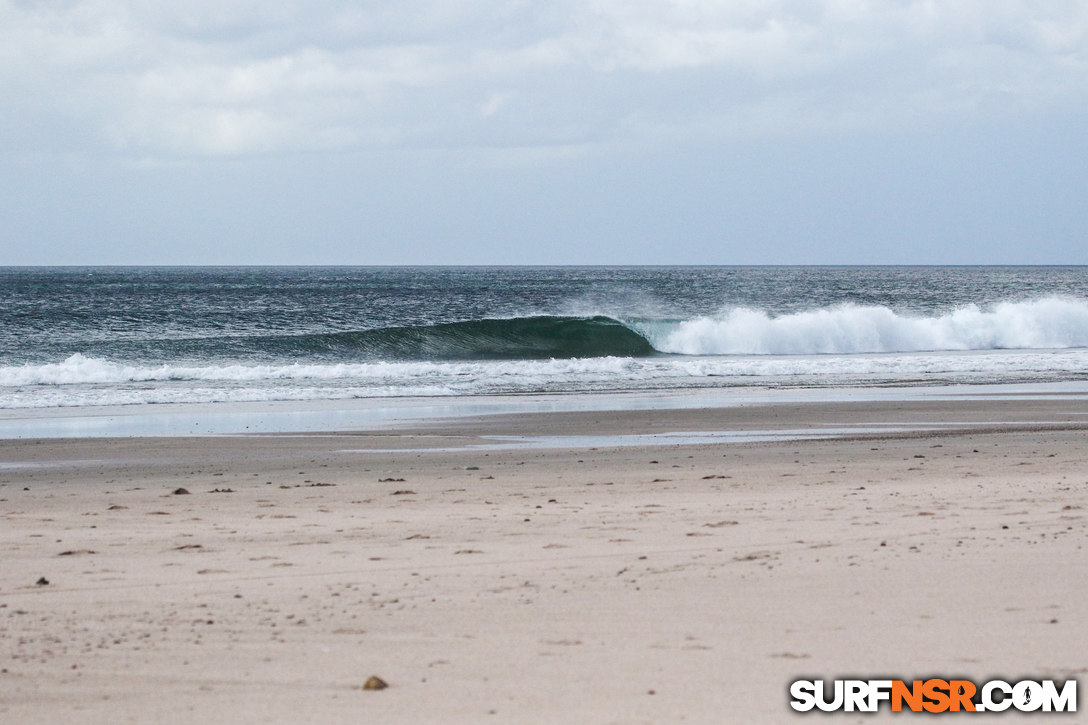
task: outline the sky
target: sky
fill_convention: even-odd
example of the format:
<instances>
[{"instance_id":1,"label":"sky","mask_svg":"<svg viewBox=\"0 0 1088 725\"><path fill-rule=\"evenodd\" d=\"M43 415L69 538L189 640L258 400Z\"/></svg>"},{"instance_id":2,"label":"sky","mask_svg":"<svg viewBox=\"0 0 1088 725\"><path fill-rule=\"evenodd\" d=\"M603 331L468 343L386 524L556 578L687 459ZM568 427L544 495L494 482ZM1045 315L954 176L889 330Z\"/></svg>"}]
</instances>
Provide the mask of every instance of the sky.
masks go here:
<instances>
[{"instance_id":1,"label":"sky","mask_svg":"<svg viewBox=\"0 0 1088 725\"><path fill-rule=\"evenodd\" d=\"M1088 3L1078 0L355 0L0 0L0 264L1088 264Z\"/></svg>"}]
</instances>

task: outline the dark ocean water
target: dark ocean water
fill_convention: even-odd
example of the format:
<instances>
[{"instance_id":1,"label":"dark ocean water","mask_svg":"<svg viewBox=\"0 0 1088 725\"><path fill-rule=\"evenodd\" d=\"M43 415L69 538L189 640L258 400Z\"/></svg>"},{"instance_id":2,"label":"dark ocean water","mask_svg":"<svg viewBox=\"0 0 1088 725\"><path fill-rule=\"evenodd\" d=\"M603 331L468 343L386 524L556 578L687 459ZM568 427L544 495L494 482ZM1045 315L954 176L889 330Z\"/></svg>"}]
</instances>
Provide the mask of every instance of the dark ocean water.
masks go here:
<instances>
[{"instance_id":1,"label":"dark ocean water","mask_svg":"<svg viewBox=\"0 0 1088 725\"><path fill-rule=\"evenodd\" d=\"M229 400L258 400L739 386L895 384L1081 379L1088 376L1088 267L917 267L419 268L0 268L0 408Z\"/></svg>"}]
</instances>

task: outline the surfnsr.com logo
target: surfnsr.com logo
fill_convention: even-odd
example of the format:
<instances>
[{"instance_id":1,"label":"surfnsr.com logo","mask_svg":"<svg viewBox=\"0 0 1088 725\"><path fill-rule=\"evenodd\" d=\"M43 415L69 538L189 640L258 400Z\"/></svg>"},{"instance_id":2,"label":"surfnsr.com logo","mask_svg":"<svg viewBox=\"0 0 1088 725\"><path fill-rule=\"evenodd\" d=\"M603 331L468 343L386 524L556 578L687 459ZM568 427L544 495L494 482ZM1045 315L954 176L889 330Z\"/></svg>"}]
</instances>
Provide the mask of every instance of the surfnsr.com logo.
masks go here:
<instances>
[{"instance_id":1,"label":"surfnsr.com logo","mask_svg":"<svg viewBox=\"0 0 1088 725\"><path fill-rule=\"evenodd\" d=\"M893 712L906 711L932 713L955 712L1003 712L1011 709L1023 712L1076 712L1077 680L1068 680L1060 685L1054 680L1024 680L1014 683L994 679L980 685L968 680L930 678L910 681L886 679L799 680L790 685L791 707L800 712L814 711L877 712L885 702Z\"/></svg>"}]
</instances>

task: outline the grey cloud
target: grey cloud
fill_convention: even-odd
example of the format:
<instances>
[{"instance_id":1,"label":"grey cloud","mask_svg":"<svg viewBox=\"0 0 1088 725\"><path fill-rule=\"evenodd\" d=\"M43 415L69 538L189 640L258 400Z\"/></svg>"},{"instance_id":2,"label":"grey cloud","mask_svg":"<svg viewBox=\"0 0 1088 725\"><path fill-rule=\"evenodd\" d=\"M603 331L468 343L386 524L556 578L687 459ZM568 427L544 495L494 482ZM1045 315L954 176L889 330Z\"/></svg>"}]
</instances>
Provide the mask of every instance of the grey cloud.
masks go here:
<instances>
[{"instance_id":1,"label":"grey cloud","mask_svg":"<svg viewBox=\"0 0 1088 725\"><path fill-rule=\"evenodd\" d=\"M598 0L594 2L441 1L303 3L286 0L162 3L145 0L90 0L64 3L25 2L0 4L0 90L11 113L47 126L71 124L91 129L79 140L87 153L113 152L126 157L177 158L383 147L582 147L643 143L693 133L725 140L761 134L804 134L832 129L881 128L1026 106L1084 102L1088 7L1068 1L807 2Z\"/></svg>"}]
</instances>

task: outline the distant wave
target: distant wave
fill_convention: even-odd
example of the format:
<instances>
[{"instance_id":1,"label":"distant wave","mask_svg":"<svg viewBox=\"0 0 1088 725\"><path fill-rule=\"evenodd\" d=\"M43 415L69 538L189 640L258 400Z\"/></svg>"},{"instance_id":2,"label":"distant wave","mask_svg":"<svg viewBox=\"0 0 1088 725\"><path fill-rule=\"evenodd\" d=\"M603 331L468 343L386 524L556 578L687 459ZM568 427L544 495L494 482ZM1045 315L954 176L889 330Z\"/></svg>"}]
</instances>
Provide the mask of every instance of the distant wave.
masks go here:
<instances>
[{"instance_id":1,"label":"distant wave","mask_svg":"<svg viewBox=\"0 0 1088 725\"><path fill-rule=\"evenodd\" d=\"M779 315L747 307L734 307L717 315L680 320L593 316L544 315L297 335L266 335L151 341L134 355L125 350L104 350L95 354L114 359L190 359L285 360L302 362L330 362L535 360L616 357L647 357L662 353L684 355L799 355L1025 349L1088 348L1088 300L1054 297L1037 300L1001 303L985 309L973 304L940 314L925 315L905 314L884 306L847 304Z\"/></svg>"},{"instance_id":2,"label":"distant wave","mask_svg":"<svg viewBox=\"0 0 1088 725\"><path fill-rule=\"evenodd\" d=\"M1047 298L1033 301L1001 303L985 310L973 305L935 316L916 316L898 313L884 306L843 305L779 316L744 307L736 307L716 317L705 317L679 322L673 329L661 330L650 337L658 351L686 355L772 355L877 353L978 350L1073 348L1088 347L1088 301L1062 298Z\"/></svg>"}]
</instances>

